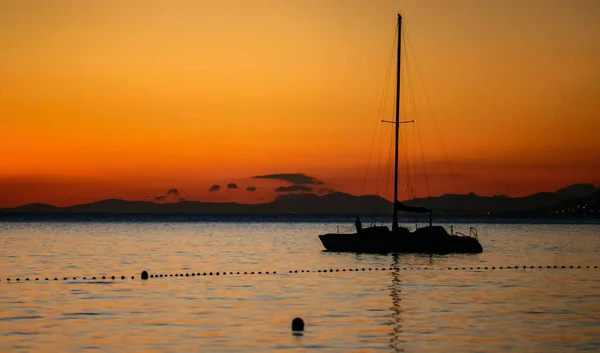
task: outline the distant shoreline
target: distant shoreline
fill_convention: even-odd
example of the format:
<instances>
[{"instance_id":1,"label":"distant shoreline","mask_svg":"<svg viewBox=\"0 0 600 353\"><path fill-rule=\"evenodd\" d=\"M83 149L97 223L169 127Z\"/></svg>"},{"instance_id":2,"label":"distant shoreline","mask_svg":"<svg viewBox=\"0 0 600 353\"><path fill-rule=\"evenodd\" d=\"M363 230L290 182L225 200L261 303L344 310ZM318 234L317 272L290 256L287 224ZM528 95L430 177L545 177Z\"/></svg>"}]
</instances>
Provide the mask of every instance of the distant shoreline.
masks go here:
<instances>
[{"instance_id":1,"label":"distant shoreline","mask_svg":"<svg viewBox=\"0 0 600 353\"><path fill-rule=\"evenodd\" d=\"M88 213L47 213L15 212L13 213L0 213L0 222L105 222L238 222L257 222L314 223L342 222L353 223L357 214L285 214L281 213L269 214L243 213L239 214L223 213ZM465 215L440 215L433 218L433 224L454 223L482 223L545 224L600 224L600 216L528 216L506 215L483 216ZM390 223L391 219L389 214L361 214L360 218L364 223L377 222ZM407 224L428 224L428 217L422 216L416 217L407 217L400 215L399 222Z\"/></svg>"}]
</instances>

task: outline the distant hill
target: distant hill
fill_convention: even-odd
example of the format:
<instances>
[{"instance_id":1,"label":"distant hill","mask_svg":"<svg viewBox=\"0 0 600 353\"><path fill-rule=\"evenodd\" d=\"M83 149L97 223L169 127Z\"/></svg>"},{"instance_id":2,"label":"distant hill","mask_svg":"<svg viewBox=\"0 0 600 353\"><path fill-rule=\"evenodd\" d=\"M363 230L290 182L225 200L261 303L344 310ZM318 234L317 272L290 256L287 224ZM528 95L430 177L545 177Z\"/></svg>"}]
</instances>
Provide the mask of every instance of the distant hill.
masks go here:
<instances>
[{"instance_id":1,"label":"distant hill","mask_svg":"<svg viewBox=\"0 0 600 353\"><path fill-rule=\"evenodd\" d=\"M38 213L109 214L119 213L128 214L236 214L354 214L358 211L365 214L387 214L392 212L392 203L378 196L357 196L336 192L321 196L307 193L280 195L272 202L260 204L218 203L187 201L172 203L160 204L144 201L129 201L118 199L109 199L97 202L64 207L58 207L38 203L12 208L0 209L0 214L17 213Z\"/></svg>"},{"instance_id":2,"label":"distant hill","mask_svg":"<svg viewBox=\"0 0 600 353\"><path fill-rule=\"evenodd\" d=\"M433 197L410 200L404 203L413 206L420 206L429 208L439 212L443 212L447 214L482 215L498 215L506 213L516 213L551 206L570 199L577 198L586 197L599 191L594 185L588 184L576 184L564 188L554 192L542 192L523 197L517 197L513 198L505 196L481 196L471 193L464 195L457 195L449 194L438 197Z\"/></svg>"},{"instance_id":3,"label":"distant hill","mask_svg":"<svg viewBox=\"0 0 600 353\"><path fill-rule=\"evenodd\" d=\"M530 211L528 214L539 216L566 217L600 217L600 190L591 195L584 197L575 197L548 207L544 207Z\"/></svg>"},{"instance_id":4,"label":"distant hill","mask_svg":"<svg viewBox=\"0 0 600 353\"><path fill-rule=\"evenodd\" d=\"M378 196L356 196L339 192L324 195L318 195L306 193L281 195L271 202L260 204L217 203L190 201L160 204L144 201L129 201L118 199L109 199L97 202L64 207L56 207L51 205L36 203L13 208L0 209L0 217L12 214L170 214L327 214L388 214L392 212L392 203ZM589 184L575 184L554 192L538 193L524 197L489 196L479 196L475 194L457 195L450 194L437 197L432 197L403 201L407 205L431 208L437 215L467 216L482 215L494 216L528 214L548 214L560 209L569 209L588 201L597 208L598 188Z\"/></svg>"}]
</instances>

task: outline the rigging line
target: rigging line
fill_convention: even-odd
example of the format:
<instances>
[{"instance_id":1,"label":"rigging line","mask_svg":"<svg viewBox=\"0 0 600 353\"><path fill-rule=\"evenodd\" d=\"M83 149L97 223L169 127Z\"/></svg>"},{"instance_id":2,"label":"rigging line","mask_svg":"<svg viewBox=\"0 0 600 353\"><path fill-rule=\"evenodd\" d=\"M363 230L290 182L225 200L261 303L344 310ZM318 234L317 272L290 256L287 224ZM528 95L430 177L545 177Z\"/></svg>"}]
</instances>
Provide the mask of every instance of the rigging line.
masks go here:
<instances>
[{"instance_id":1,"label":"rigging line","mask_svg":"<svg viewBox=\"0 0 600 353\"><path fill-rule=\"evenodd\" d=\"M412 144L413 160L413 185L415 189L416 187L416 176L417 172L416 165L416 144L415 137L416 139L415 132L415 127L413 122L412 127L412 140L413 146ZM413 190L414 195L412 196L416 199L416 190Z\"/></svg>"},{"instance_id":2,"label":"rigging line","mask_svg":"<svg viewBox=\"0 0 600 353\"><path fill-rule=\"evenodd\" d=\"M415 122L415 123L417 130L417 134L419 138L419 142L420 146L422 163L424 172L426 186L427 192L427 197L431 196L428 180L428 176L426 168L425 160L424 156L423 145L419 126L418 122Z\"/></svg>"},{"instance_id":3,"label":"rigging line","mask_svg":"<svg viewBox=\"0 0 600 353\"><path fill-rule=\"evenodd\" d=\"M406 62L407 73L408 83L408 88L410 99L410 104L412 107L413 121L417 121L418 114L416 101L414 93L414 86L412 83L412 77L410 67L410 61L407 57ZM416 190L415 192L416 184L416 164L414 130L414 122L413 125L413 157L414 155L413 162L414 160L413 167L413 181L412 190L413 198L417 197L416 196ZM408 44L407 49L411 47ZM407 158L408 161L408 155Z\"/></svg>"},{"instance_id":4,"label":"rigging line","mask_svg":"<svg viewBox=\"0 0 600 353\"><path fill-rule=\"evenodd\" d=\"M379 144L378 161L376 179L376 194L379 195L380 186L380 182L381 156L382 149L383 133L383 128L382 128L378 130L380 131Z\"/></svg>"},{"instance_id":5,"label":"rigging line","mask_svg":"<svg viewBox=\"0 0 600 353\"><path fill-rule=\"evenodd\" d=\"M405 75L403 75L405 82L404 97L408 99L408 102L403 105L406 109L407 113L404 120L410 119L412 116L414 122L415 116L416 108L412 86L412 82L410 68L410 63L405 49L403 58L405 65ZM408 131L404 133L404 139L402 140L403 148L403 156L405 157L406 169L405 191L408 198L409 197L414 196L414 188L415 186L411 177L410 163L409 158L409 150ZM415 175L415 169L411 172ZM404 48L408 48L406 44Z\"/></svg>"},{"instance_id":6,"label":"rigging line","mask_svg":"<svg viewBox=\"0 0 600 353\"><path fill-rule=\"evenodd\" d=\"M386 72L386 76L384 82L384 88L380 99L380 103L377 115L377 119L378 127L381 125L379 117L380 117L382 109L382 104L388 100L384 98L387 96L387 87L389 84L389 78L391 70L394 44L398 35L398 30L396 29L394 37L392 44L392 48L388 62L388 66ZM363 195L368 175L369 168L371 157L375 136L376 136L377 128L376 128L373 134L369 151L367 165L361 188L361 195Z\"/></svg>"},{"instance_id":7,"label":"rigging line","mask_svg":"<svg viewBox=\"0 0 600 353\"><path fill-rule=\"evenodd\" d=\"M450 170L451 176L457 193L459 192L458 185L456 181L455 174L451 165L449 157L441 134L433 110L424 82L419 66L414 53L414 48L411 53L415 62L420 81L424 91L425 97L431 113L434 123L435 128L441 143L448 166ZM412 47L409 36L404 29L404 36L409 46Z\"/></svg>"},{"instance_id":8,"label":"rigging line","mask_svg":"<svg viewBox=\"0 0 600 353\"><path fill-rule=\"evenodd\" d=\"M384 195L388 193L387 192L389 184L388 180L390 176L391 172L390 170L393 163L392 157L393 155L393 148L394 133L394 129L390 129L390 139L388 157L388 162L386 166L386 171L384 175L385 176L384 187Z\"/></svg>"},{"instance_id":9,"label":"rigging line","mask_svg":"<svg viewBox=\"0 0 600 353\"><path fill-rule=\"evenodd\" d=\"M412 95L412 81L410 75L410 68L408 58L405 49L404 53L405 71L405 85L406 89L404 90L405 94L405 97L409 98L409 104L403 104L406 108L407 114L413 114L413 119L415 109L414 98ZM403 146L403 154L405 158L406 166L406 177L405 190L406 196L410 198L411 190L411 178L409 161L408 142L408 134L406 131L404 134L404 139L402 140Z\"/></svg>"}]
</instances>

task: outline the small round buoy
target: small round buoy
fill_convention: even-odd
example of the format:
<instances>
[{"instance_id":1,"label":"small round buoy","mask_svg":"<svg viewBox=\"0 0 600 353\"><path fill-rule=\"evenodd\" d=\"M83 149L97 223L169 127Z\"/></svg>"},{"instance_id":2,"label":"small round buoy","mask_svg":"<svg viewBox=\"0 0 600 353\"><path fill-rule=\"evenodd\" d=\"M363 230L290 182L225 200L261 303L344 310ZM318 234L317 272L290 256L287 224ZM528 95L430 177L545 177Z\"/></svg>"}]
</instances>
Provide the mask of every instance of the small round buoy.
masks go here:
<instances>
[{"instance_id":1,"label":"small round buoy","mask_svg":"<svg viewBox=\"0 0 600 353\"><path fill-rule=\"evenodd\" d=\"M112 276L111 279L114 280L115 278L115 276Z\"/></svg>"},{"instance_id":2,"label":"small round buoy","mask_svg":"<svg viewBox=\"0 0 600 353\"><path fill-rule=\"evenodd\" d=\"M192 276L195 276L195 273L192 273ZM161 277L162 277L162 276L161 275Z\"/></svg>"},{"instance_id":3,"label":"small round buoy","mask_svg":"<svg viewBox=\"0 0 600 353\"><path fill-rule=\"evenodd\" d=\"M189 277L189 273L186 273L185 276L188 277Z\"/></svg>"},{"instance_id":4,"label":"small round buoy","mask_svg":"<svg viewBox=\"0 0 600 353\"><path fill-rule=\"evenodd\" d=\"M125 276L122 275L121 278L123 281L125 278ZM162 275L161 274L161 276L162 276Z\"/></svg>"},{"instance_id":5,"label":"small round buoy","mask_svg":"<svg viewBox=\"0 0 600 353\"><path fill-rule=\"evenodd\" d=\"M291 328L294 334L297 334L302 335L304 328L305 325L303 319L302 319L298 317L292 320Z\"/></svg>"},{"instance_id":6,"label":"small round buoy","mask_svg":"<svg viewBox=\"0 0 600 353\"><path fill-rule=\"evenodd\" d=\"M96 280L96 277L92 277L92 280Z\"/></svg>"},{"instance_id":7,"label":"small round buoy","mask_svg":"<svg viewBox=\"0 0 600 353\"><path fill-rule=\"evenodd\" d=\"M143 270L145 271L142 271L141 275L141 279L143 280L147 280L148 279L148 275L147 271Z\"/></svg>"},{"instance_id":8,"label":"small round buoy","mask_svg":"<svg viewBox=\"0 0 600 353\"><path fill-rule=\"evenodd\" d=\"M29 281L29 278L24 279L27 281Z\"/></svg>"},{"instance_id":9,"label":"small round buoy","mask_svg":"<svg viewBox=\"0 0 600 353\"><path fill-rule=\"evenodd\" d=\"M151 278L154 278L154 275L152 274L151 273L149 277Z\"/></svg>"},{"instance_id":10,"label":"small round buoy","mask_svg":"<svg viewBox=\"0 0 600 353\"><path fill-rule=\"evenodd\" d=\"M16 278L16 281L20 281L20 278Z\"/></svg>"},{"instance_id":11,"label":"small round buoy","mask_svg":"<svg viewBox=\"0 0 600 353\"><path fill-rule=\"evenodd\" d=\"M217 276L221 274L219 272L218 273L217 271L216 274Z\"/></svg>"}]
</instances>

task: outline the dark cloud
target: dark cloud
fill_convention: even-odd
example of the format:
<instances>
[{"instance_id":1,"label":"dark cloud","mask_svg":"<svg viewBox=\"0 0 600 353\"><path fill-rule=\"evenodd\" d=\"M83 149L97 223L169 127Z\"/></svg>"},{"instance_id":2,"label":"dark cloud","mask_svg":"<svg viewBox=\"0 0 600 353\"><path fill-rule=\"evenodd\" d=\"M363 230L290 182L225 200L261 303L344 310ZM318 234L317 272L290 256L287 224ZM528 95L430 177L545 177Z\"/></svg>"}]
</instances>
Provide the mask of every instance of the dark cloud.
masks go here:
<instances>
[{"instance_id":1,"label":"dark cloud","mask_svg":"<svg viewBox=\"0 0 600 353\"><path fill-rule=\"evenodd\" d=\"M252 192L256 191L257 188L253 186L249 186L245 189L247 190L245 191Z\"/></svg>"},{"instance_id":2,"label":"dark cloud","mask_svg":"<svg viewBox=\"0 0 600 353\"><path fill-rule=\"evenodd\" d=\"M275 189L275 191L280 193L287 192L295 192L299 191L306 192L311 192L314 188L302 185L292 185L290 186L281 186Z\"/></svg>"},{"instance_id":3,"label":"dark cloud","mask_svg":"<svg viewBox=\"0 0 600 353\"><path fill-rule=\"evenodd\" d=\"M293 184L300 185L320 185L324 183L313 177L306 175L302 173L289 173L287 174L274 174L254 176L251 178L258 179L269 179L286 181Z\"/></svg>"},{"instance_id":4,"label":"dark cloud","mask_svg":"<svg viewBox=\"0 0 600 353\"><path fill-rule=\"evenodd\" d=\"M330 188L323 188L318 190L318 194L322 195L329 194L335 192L335 190Z\"/></svg>"},{"instance_id":5,"label":"dark cloud","mask_svg":"<svg viewBox=\"0 0 600 353\"><path fill-rule=\"evenodd\" d=\"M228 185L227 183L227 188L230 189L238 189L238 185L234 183L229 183Z\"/></svg>"},{"instance_id":6,"label":"dark cloud","mask_svg":"<svg viewBox=\"0 0 600 353\"><path fill-rule=\"evenodd\" d=\"M215 184L211 186L208 190L210 192L216 192L221 189L221 186L217 184Z\"/></svg>"},{"instance_id":7,"label":"dark cloud","mask_svg":"<svg viewBox=\"0 0 600 353\"><path fill-rule=\"evenodd\" d=\"M150 200L162 202L165 201L169 202L170 201L174 201L180 199L181 197L179 190L176 188L170 188L165 195L155 196L146 196L145 198Z\"/></svg>"}]
</instances>

